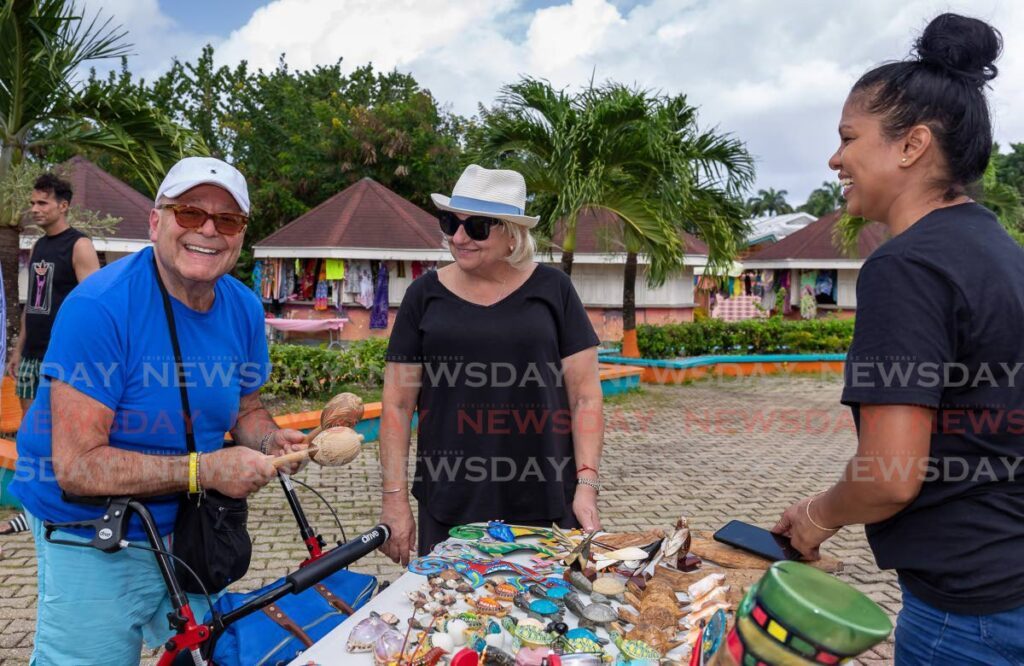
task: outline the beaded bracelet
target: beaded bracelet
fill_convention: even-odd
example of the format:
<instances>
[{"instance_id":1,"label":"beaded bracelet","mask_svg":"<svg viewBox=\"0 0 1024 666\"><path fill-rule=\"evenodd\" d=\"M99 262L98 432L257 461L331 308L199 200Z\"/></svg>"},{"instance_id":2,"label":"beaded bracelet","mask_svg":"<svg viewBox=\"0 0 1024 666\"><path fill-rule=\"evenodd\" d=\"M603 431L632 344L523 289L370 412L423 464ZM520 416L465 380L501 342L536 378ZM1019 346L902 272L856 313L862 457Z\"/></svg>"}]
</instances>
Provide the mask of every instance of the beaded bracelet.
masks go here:
<instances>
[{"instance_id":1,"label":"beaded bracelet","mask_svg":"<svg viewBox=\"0 0 1024 666\"><path fill-rule=\"evenodd\" d=\"M259 447L259 452L265 455L269 455L269 447L270 441L275 434L276 430L270 430L265 434L261 440Z\"/></svg>"}]
</instances>

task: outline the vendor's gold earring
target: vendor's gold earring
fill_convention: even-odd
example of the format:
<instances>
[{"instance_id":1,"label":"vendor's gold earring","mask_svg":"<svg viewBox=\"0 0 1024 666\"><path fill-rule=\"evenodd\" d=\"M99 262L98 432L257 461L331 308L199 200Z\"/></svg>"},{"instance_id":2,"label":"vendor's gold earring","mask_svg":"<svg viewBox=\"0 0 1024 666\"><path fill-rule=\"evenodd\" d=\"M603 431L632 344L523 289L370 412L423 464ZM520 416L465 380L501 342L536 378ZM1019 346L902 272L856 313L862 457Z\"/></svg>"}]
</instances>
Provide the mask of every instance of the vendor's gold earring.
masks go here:
<instances>
[{"instance_id":1,"label":"vendor's gold earring","mask_svg":"<svg viewBox=\"0 0 1024 666\"><path fill-rule=\"evenodd\" d=\"M509 251L510 253L514 251L514 246L510 245L509 247Z\"/></svg>"}]
</instances>

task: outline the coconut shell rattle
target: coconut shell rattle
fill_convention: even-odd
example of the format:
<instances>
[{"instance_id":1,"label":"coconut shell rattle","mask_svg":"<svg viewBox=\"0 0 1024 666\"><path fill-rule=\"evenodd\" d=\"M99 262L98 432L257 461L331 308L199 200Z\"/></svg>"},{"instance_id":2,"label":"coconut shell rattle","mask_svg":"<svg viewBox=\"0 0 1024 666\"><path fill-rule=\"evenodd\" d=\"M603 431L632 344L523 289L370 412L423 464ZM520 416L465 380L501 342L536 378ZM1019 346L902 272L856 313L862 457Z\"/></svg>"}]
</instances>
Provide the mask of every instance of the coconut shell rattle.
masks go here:
<instances>
[{"instance_id":1,"label":"coconut shell rattle","mask_svg":"<svg viewBox=\"0 0 1024 666\"><path fill-rule=\"evenodd\" d=\"M358 455L364 437L350 428L341 426L326 428L314 437L308 448L275 457L271 462L277 468L308 458L323 466L341 466L349 463Z\"/></svg>"}]
</instances>

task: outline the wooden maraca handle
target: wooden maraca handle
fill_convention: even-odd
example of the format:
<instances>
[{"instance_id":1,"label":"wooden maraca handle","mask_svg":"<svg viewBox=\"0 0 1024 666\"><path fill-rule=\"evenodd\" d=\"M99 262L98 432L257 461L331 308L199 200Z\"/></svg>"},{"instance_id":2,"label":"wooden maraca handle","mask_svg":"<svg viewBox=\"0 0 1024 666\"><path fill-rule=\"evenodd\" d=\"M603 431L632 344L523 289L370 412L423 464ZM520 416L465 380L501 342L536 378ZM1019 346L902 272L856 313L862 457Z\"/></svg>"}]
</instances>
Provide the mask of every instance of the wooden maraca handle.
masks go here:
<instances>
[{"instance_id":1,"label":"wooden maraca handle","mask_svg":"<svg viewBox=\"0 0 1024 666\"><path fill-rule=\"evenodd\" d=\"M324 430L324 426L317 426L312 430L305 436L304 443L308 446L310 446L317 435L318 435Z\"/></svg>"},{"instance_id":2,"label":"wooden maraca handle","mask_svg":"<svg viewBox=\"0 0 1024 666\"><path fill-rule=\"evenodd\" d=\"M317 449L316 447L310 447L305 449L281 455L276 457L271 460L271 464L278 469L289 464L302 461L309 457L311 453L315 453Z\"/></svg>"}]
</instances>

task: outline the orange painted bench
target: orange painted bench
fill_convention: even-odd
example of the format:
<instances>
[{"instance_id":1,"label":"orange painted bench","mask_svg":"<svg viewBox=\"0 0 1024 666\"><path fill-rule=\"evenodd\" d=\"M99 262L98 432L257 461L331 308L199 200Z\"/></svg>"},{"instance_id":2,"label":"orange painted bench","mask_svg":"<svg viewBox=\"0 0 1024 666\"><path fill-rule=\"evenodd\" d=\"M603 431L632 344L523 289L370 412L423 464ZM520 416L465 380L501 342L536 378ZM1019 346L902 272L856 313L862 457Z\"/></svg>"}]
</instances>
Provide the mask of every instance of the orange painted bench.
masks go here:
<instances>
[{"instance_id":1,"label":"orange painted bench","mask_svg":"<svg viewBox=\"0 0 1024 666\"><path fill-rule=\"evenodd\" d=\"M18 430L22 417L20 402L15 393L15 382L11 377L4 375L0 387L0 432L5 433L13 433Z\"/></svg>"}]
</instances>

